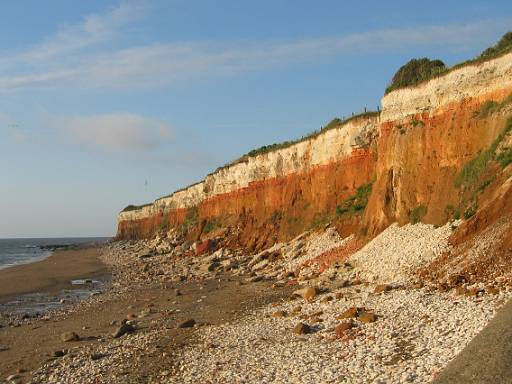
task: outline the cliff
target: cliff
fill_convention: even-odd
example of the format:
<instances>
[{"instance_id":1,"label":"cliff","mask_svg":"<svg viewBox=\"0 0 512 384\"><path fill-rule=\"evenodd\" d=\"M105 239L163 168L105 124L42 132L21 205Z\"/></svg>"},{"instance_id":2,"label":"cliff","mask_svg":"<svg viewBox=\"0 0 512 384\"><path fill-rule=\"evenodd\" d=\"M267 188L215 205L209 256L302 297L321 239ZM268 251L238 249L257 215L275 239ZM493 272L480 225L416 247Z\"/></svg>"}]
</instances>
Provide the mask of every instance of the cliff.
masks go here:
<instances>
[{"instance_id":1,"label":"cliff","mask_svg":"<svg viewBox=\"0 0 512 384\"><path fill-rule=\"evenodd\" d=\"M492 176L492 166L496 174L490 183L501 184L506 180L510 167L496 168L497 151L508 151L506 144L511 137L505 130L510 112L509 104L512 91L512 53L488 61L466 65L416 86L395 90L383 97L381 112L361 115L292 144L269 152L248 156L207 176L203 181L142 207L120 212L118 219L118 239L145 238L173 228L196 240L227 229L233 229L235 245L253 249L260 249L281 240L287 240L306 230L333 223L342 234L354 233L362 237L372 237L394 222L422 221L439 225L454 217L471 216L490 198L479 186ZM466 169L483 153L487 153L494 147L492 155L475 175ZM474 176L469 180L463 179L466 171Z\"/></svg>"}]
</instances>

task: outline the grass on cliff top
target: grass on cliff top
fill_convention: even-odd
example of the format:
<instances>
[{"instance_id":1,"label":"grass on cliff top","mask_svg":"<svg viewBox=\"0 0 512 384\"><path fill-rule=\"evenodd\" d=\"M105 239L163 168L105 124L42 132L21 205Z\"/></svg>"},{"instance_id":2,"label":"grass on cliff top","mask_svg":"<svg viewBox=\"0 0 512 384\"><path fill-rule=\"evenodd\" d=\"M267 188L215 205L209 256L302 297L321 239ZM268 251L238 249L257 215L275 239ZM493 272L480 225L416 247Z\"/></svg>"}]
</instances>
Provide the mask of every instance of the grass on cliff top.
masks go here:
<instances>
[{"instance_id":1,"label":"grass on cliff top","mask_svg":"<svg viewBox=\"0 0 512 384\"><path fill-rule=\"evenodd\" d=\"M124 208L121 212L126 212L138 210L148 206L152 205L152 203L148 203L148 204L141 205L139 206L133 205L129 205Z\"/></svg>"},{"instance_id":2,"label":"grass on cliff top","mask_svg":"<svg viewBox=\"0 0 512 384\"><path fill-rule=\"evenodd\" d=\"M269 153L292 146L298 143L312 139L327 131L345 124L356 119L375 117L379 115L381 111L368 111L357 114L355 114L345 119L335 118L330 121L327 125L321 128L301 137L299 139L266 145L250 151L246 154L235 160L223 166L219 167L206 176L210 176L222 170L243 162L247 162L249 158L264 154ZM177 190L171 194L160 198L161 199L170 197L174 194L188 189L202 182L197 182Z\"/></svg>"},{"instance_id":3,"label":"grass on cliff top","mask_svg":"<svg viewBox=\"0 0 512 384\"><path fill-rule=\"evenodd\" d=\"M486 49L477 57L455 65L449 68L440 60L431 60L427 58L413 59L401 67L394 75L391 84L385 89L385 94L398 89L409 87L413 87L445 74L453 70L469 65L482 63L499 57L512 51L512 32L508 32L494 45Z\"/></svg>"},{"instance_id":4,"label":"grass on cliff top","mask_svg":"<svg viewBox=\"0 0 512 384\"><path fill-rule=\"evenodd\" d=\"M374 117L379 115L380 111L367 111L352 116L345 119L335 118L331 120L328 124L321 128L301 137L301 138L294 140L262 146L262 147L252 150L235 161L217 169L216 171L247 160L248 158L275 151L281 149L287 148L298 143L312 139L317 137L321 134L345 124L356 119Z\"/></svg>"}]
</instances>

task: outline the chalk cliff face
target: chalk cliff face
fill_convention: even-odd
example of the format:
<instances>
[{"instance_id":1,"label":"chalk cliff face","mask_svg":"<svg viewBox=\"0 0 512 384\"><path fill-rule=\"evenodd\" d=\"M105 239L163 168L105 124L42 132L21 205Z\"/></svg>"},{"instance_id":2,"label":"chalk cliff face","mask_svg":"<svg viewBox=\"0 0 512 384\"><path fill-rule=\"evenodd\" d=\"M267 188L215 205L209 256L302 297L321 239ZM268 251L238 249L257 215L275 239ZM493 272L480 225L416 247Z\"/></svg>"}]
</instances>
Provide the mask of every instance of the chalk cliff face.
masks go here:
<instances>
[{"instance_id":1,"label":"chalk cliff face","mask_svg":"<svg viewBox=\"0 0 512 384\"><path fill-rule=\"evenodd\" d=\"M345 123L285 148L243 159L209 175L202 181L142 208L120 213L118 219L118 238L134 238L151 237L159 231L175 228L186 229L190 235L198 238L207 232L204 228L237 227L239 245L255 249L295 236L305 230L334 221L341 232L372 236L392 223L419 219L439 225L453 216L455 210L467 207L467 187L455 181L466 163L490 145L504 129L509 111L507 106L489 115L479 113L486 101L492 100L499 103L512 93L512 53L480 64L465 66L415 87L396 90L382 98L382 112L354 118Z\"/></svg>"}]
</instances>

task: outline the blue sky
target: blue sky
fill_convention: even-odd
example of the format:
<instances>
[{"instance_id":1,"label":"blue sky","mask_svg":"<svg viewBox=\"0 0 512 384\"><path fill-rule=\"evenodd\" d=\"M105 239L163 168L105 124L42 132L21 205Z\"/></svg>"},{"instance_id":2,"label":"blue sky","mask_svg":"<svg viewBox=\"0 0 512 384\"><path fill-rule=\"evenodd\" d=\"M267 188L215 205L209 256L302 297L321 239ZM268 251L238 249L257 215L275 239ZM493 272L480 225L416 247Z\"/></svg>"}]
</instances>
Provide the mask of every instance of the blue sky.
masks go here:
<instances>
[{"instance_id":1,"label":"blue sky","mask_svg":"<svg viewBox=\"0 0 512 384\"><path fill-rule=\"evenodd\" d=\"M512 3L508 1L430 1L427 6L404 1L217 1L52 1L50 5L28 0L1 3L0 22L0 237L81 236L114 235L117 212L127 205L145 203L201 179L205 174L256 147L302 136L337 116L342 117L366 108L375 109L391 76L411 57L440 58L450 65L474 56L499 39L512 25Z\"/></svg>"}]
</instances>

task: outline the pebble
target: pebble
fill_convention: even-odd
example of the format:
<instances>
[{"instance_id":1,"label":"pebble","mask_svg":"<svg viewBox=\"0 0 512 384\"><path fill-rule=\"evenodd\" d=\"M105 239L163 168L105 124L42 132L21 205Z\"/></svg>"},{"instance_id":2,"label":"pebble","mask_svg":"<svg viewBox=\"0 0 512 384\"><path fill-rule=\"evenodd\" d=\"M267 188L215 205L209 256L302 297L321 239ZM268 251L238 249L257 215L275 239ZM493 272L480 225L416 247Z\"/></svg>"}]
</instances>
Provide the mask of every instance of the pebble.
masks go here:
<instances>
[{"instance_id":1,"label":"pebble","mask_svg":"<svg viewBox=\"0 0 512 384\"><path fill-rule=\"evenodd\" d=\"M79 341L80 339L79 335L77 333L73 332L64 332L66 333L62 333L60 337L62 341L67 342Z\"/></svg>"},{"instance_id":2,"label":"pebble","mask_svg":"<svg viewBox=\"0 0 512 384\"><path fill-rule=\"evenodd\" d=\"M332 294L322 296L319 289L310 300L277 302L256 310L249 310L232 322L194 328L194 343L186 344L175 353L158 349L166 326L157 321L126 338L109 339L102 343L82 346L60 359L49 362L33 373L33 382L58 383L87 383L93 381L117 382L139 362L142 356L152 355L161 367L143 380L154 383L208 383L370 383L426 383L463 349L480 330L492 319L496 311L511 295L509 289L503 289L493 294L483 295L477 290L478 297L456 296L454 291L439 292L409 285L416 267L427 262L448 247L447 240L452 229L417 224L413 226L390 228L349 258L337 271L344 271L331 279L329 269L322 275L312 261L318 256L347 242L331 228L319 233L308 233L288 243L278 244L256 256L218 252L209 256L174 259L157 252L142 262L137 259L141 249L151 249L152 241L113 243L105 257L119 270L112 284L112 291L129 293L133 285L174 284L185 279L202 281L213 276L212 272L203 272L201 266L217 261L223 266L229 257L236 280L249 277L251 259L262 268L245 281L279 279L287 285L300 284L317 289L317 285L330 284ZM380 283L401 289L376 289ZM172 364L165 366L168 355L172 355ZM169 249L191 248L190 244ZM334 296L336 300L324 299ZM96 354L103 356L94 360Z\"/></svg>"}]
</instances>

